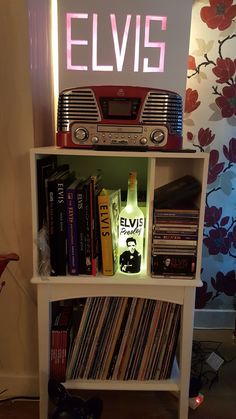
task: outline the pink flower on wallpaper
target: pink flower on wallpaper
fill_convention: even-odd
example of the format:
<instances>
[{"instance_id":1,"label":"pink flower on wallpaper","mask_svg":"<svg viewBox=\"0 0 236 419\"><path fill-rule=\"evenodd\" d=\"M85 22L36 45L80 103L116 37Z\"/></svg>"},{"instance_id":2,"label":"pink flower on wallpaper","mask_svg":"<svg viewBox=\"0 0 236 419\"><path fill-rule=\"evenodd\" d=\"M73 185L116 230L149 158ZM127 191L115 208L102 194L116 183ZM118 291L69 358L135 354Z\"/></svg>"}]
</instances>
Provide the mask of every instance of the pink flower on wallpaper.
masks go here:
<instances>
[{"instance_id":1,"label":"pink flower on wallpaper","mask_svg":"<svg viewBox=\"0 0 236 419\"><path fill-rule=\"evenodd\" d=\"M208 184L210 184L214 182L222 171L224 167L224 162L218 163L219 155L219 154L218 150L211 150L210 153L209 163L208 180Z\"/></svg>"},{"instance_id":2,"label":"pink flower on wallpaper","mask_svg":"<svg viewBox=\"0 0 236 419\"><path fill-rule=\"evenodd\" d=\"M218 28L221 32L222 31L228 28L231 24L236 15L236 5L233 5L233 0L209 0L210 6L206 6L202 8L200 14L201 18L207 25L210 29L214 29Z\"/></svg>"},{"instance_id":3,"label":"pink flower on wallpaper","mask_svg":"<svg viewBox=\"0 0 236 419\"><path fill-rule=\"evenodd\" d=\"M195 57L191 55L189 55L188 58L188 70L195 70L196 68L196 64Z\"/></svg>"},{"instance_id":4,"label":"pink flower on wallpaper","mask_svg":"<svg viewBox=\"0 0 236 419\"><path fill-rule=\"evenodd\" d=\"M225 156L228 161L232 163L236 163L236 138L231 138L230 142L229 143L229 147L228 147L225 145L223 145L223 151Z\"/></svg>"},{"instance_id":5,"label":"pink flower on wallpaper","mask_svg":"<svg viewBox=\"0 0 236 419\"><path fill-rule=\"evenodd\" d=\"M215 206L211 206L213 207L206 207L205 210L205 227L209 227L213 226L218 223L222 215L222 207L218 208Z\"/></svg>"},{"instance_id":6,"label":"pink flower on wallpaper","mask_svg":"<svg viewBox=\"0 0 236 419\"><path fill-rule=\"evenodd\" d=\"M211 130L209 128L205 129L201 128L198 133L198 138L199 144L203 147L205 147L212 143L215 137L215 134L212 134Z\"/></svg>"},{"instance_id":7,"label":"pink flower on wallpaper","mask_svg":"<svg viewBox=\"0 0 236 419\"><path fill-rule=\"evenodd\" d=\"M208 249L209 254L212 255L217 255L220 253L225 254L225 255L229 252L231 241L226 228L218 227L220 228L213 229L209 231L209 236L205 238L204 237L203 242Z\"/></svg>"},{"instance_id":8,"label":"pink flower on wallpaper","mask_svg":"<svg viewBox=\"0 0 236 419\"><path fill-rule=\"evenodd\" d=\"M205 307L208 301L212 298L213 294L213 292L208 292L207 288L208 288L207 282L203 281L203 286L201 287L197 287L196 290L195 309L201 309Z\"/></svg>"},{"instance_id":9,"label":"pink flower on wallpaper","mask_svg":"<svg viewBox=\"0 0 236 419\"><path fill-rule=\"evenodd\" d=\"M220 83L226 83L234 76L236 69L236 59L234 60L233 60L230 58L221 59L223 58L217 58L217 66L212 69L213 73L219 78L215 81L217 82Z\"/></svg>"},{"instance_id":10,"label":"pink flower on wallpaper","mask_svg":"<svg viewBox=\"0 0 236 419\"><path fill-rule=\"evenodd\" d=\"M214 289L219 293L224 293L228 296L234 296L236 292L236 277L235 270L230 270L227 274L223 274L223 273L219 271L216 275L216 278L211 278L211 282Z\"/></svg>"},{"instance_id":11,"label":"pink flower on wallpaper","mask_svg":"<svg viewBox=\"0 0 236 419\"><path fill-rule=\"evenodd\" d=\"M200 103L202 102L198 101L198 94L197 90L194 90L190 88L189 87L186 91L185 100L185 111L186 113L190 113L197 109L200 105Z\"/></svg>"},{"instance_id":12,"label":"pink flower on wallpaper","mask_svg":"<svg viewBox=\"0 0 236 419\"><path fill-rule=\"evenodd\" d=\"M236 114L236 84L234 84L230 86L225 86L222 90L222 95L216 98L216 102L217 106L221 109L222 117L227 118L229 118Z\"/></svg>"},{"instance_id":13,"label":"pink flower on wallpaper","mask_svg":"<svg viewBox=\"0 0 236 419\"><path fill-rule=\"evenodd\" d=\"M193 137L193 133L189 131L187 133L187 139L188 141L192 141L194 136Z\"/></svg>"},{"instance_id":14,"label":"pink flower on wallpaper","mask_svg":"<svg viewBox=\"0 0 236 419\"><path fill-rule=\"evenodd\" d=\"M234 226L232 231L229 233L229 237L232 245L235 249L236 247L236 226Z\"/></svg>"}]
</instances>

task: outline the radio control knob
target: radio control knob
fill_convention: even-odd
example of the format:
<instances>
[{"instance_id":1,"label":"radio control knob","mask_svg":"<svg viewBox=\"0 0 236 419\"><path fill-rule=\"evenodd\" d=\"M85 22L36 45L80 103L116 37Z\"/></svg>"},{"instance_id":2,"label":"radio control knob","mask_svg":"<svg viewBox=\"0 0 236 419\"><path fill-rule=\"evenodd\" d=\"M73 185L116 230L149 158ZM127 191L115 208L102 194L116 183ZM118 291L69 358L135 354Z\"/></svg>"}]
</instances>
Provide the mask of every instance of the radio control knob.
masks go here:
<instances>
[{"instance_id":1,"label":"radio control knob","mask_svg":"<svg viewBox=\"0 0 236 419\"><path fill-rule=\"evenodd\" d=\"M99 142L99 138L95 136L94 137L93 136L91 140L93 144L97 144Z\"/></svg>"},{"instance_id":2,"label":"radio control knob","mask_svg":"<svg viewBox=\"0 0 236 419\"><path fill-rule=\"evenodd\" d=\"M87 140L89 134L88 133L87 129L86 129L82 127L78 127L74 132L74 136L75 138L78 142L82 142Z\"/></svg>"},{"instance_id":3,"label":"radio control knob","mask_svg":"<svg viewBox=\"0 0 236 419\"><path fill-rule=\"evenodd\" d=\"M151 134L151 141L156 144L160 144L164 141L165 137L165 133L162 130L158 129L156 130L154 130Z\"/></svg>"},{"instance_id":4,"label":"radio control knob","mask_svg":"<svg viewBox=\"0 0 236 419\"><path fill-rule=\"evenodd\" d=\"M140 143L143 145L146 145L147 143L147 138L144 137L140 139Z\"/></svg>"}]
</instances>

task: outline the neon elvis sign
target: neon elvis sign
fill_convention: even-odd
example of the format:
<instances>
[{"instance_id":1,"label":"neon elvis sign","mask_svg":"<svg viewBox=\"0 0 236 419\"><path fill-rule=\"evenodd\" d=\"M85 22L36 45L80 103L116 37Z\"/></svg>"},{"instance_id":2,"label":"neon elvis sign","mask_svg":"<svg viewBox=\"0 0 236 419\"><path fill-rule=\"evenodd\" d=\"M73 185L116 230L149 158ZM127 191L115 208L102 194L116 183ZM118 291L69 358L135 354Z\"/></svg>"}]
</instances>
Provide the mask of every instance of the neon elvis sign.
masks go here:
<instances>
[{"instance_id":1,"label":"neon elvis sign","mask_svg":"<svg viewBox=\"0 0 236 419\"><path fill-rule=\"evenodd\" d=\"M91 71L111 72L115 71L122 72L125 60L125 56L127 51L127 43L130 36L131 38L131 21L135 20L134 31L134 42L133 49L134 53L133 62L133 72L139 72L140 61L142 60L142 69L143 73L159 72L164 73L165 55L165 42L156 40L155 42L150 40L150 32L158 31L166 31L167 27L167 16L155 16L147 15L143 17L139 15L132 16L131 14L127 14L123 31L120 42L118 35L117 19L115 14L110 14L110 26L108 30L107 36L112 38L114 50L116 65L106 65L98 64L98 54L99 50L98 39L98 13L91 14L92 22L92 31L91 42L87 39L76 39L72 38L72 25L80 25L80 19L90 19L89 13L66 13L66 20L67 62L67 69L77 71ZM92 59L91 65L88 63L81 63L77 64L73 63L72 55L78 60L79 52L77 47L85 46L89 47L92 45L91 55ZM148 51L155 48L157 51L156 66L150 66L149 63ZM141 46L147 56L141 57ZM143 22L144 24L144 31L141 30Z\"/></svg>"}]
</instances>

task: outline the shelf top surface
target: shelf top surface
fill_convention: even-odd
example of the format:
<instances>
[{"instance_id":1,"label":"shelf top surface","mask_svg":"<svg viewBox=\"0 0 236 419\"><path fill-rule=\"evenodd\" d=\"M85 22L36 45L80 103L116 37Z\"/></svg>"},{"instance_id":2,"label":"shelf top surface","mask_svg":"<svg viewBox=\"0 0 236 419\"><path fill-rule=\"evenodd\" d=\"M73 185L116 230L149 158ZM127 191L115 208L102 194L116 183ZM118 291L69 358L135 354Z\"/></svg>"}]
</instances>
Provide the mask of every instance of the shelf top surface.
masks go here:
<instances>
[{"instance_id":1,"label":"shelf top surface","mask_svg":"<svg viewBox=\"0 0 236 419\"><path fill-rule=\"evenodd\" d=\"M118 286L122 285L127 286L142 286L146 287L151 286L168 286L197 287L202 286L202 281L199 279L186 278L182 277L178 278L154 278L146 276L139 275L132 276L132 278L117 274L113 277L95 276L74 276L40 277L34 277L30 280L33 284L42 285L48 285L53 286L64 285L62 286L70 285L87 286L94 285L102 287L107 286Z\"/></svg>"},{"instance_id":2,"label":"shelf top surface","mask_svg":"<svg viewBox=\"0 0 236 419\"><path fill-rule=\"evenodd\" d=\"M67 148L61 148L54 146L48 146L46 147L40 147L31 149L31 153L35 155L43 155L47 154L62 155L68 155L98 157L122 157L157 158L172 158L176 159L180 158L197 159L209 159L209 153L179 150L178 152L168 151L122 151L116 150L112 151L98 150L89 149Z\"/></svg>"}]
</instances>

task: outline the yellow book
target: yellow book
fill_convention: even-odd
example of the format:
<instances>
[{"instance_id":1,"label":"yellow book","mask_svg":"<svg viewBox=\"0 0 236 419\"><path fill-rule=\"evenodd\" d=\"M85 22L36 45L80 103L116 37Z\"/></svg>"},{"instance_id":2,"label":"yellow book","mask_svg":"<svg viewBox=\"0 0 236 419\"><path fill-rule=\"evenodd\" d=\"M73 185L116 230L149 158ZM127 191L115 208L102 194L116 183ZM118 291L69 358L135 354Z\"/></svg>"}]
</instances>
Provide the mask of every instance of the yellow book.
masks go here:
<instances>
[{"instance_id":1,"label":"yellow book","mask_svg":"<svg viewBox=\"0 0 236 419\"><path fill-rule=\"evenodd\" d=\"M117 269L118 265L118 228L119 216L121 205L121 194L120 189L114 190L107 189L103 189L98 196L98 207L99 219L100 239L101 243L102 263L102 271L103 275L109 276L114 275Z\"/></svg>"}]
</instances>

